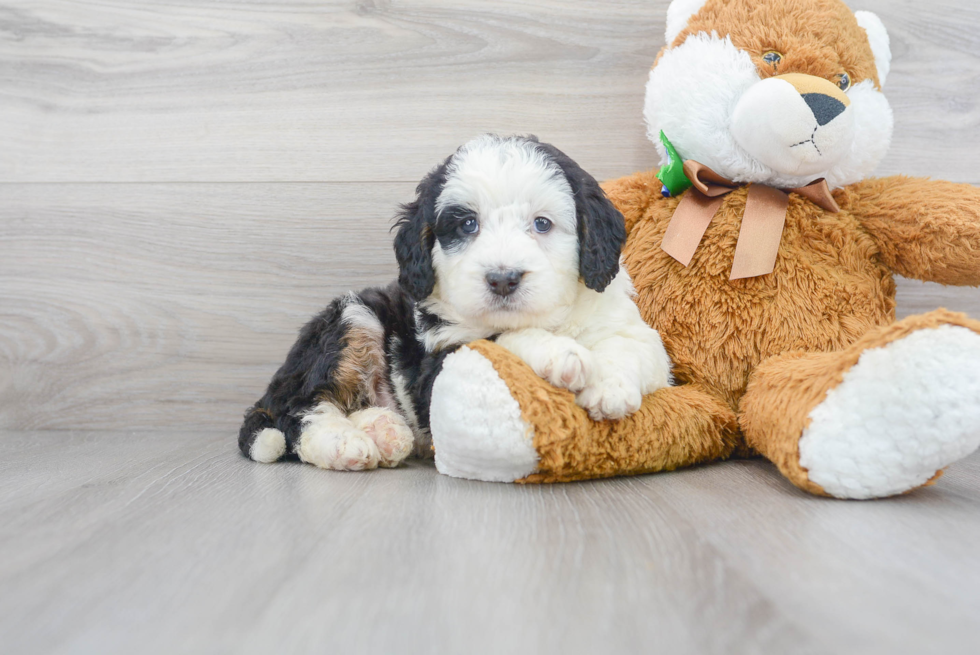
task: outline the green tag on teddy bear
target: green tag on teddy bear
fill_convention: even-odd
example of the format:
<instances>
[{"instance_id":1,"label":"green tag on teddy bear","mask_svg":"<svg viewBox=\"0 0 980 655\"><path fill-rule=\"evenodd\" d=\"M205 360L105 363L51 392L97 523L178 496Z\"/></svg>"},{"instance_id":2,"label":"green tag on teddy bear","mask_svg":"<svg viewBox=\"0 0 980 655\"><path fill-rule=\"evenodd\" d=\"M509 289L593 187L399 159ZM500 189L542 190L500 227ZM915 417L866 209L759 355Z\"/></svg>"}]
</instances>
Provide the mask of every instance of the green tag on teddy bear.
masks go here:
<instances>
[{"instance_id":1,"label":"green tag on teddy bear","mask_svg":"<svg viewBox=\"0 0 980 655\"><path fill-rule=\"evenodd\" d=\"M659 137L666 150L668 157L668 163L659 170L656 176L663 184L662 195L666 197L677 196L693 185L684 172L682 159L663 131L660 131Z\"/></svg>"}]
</instances>

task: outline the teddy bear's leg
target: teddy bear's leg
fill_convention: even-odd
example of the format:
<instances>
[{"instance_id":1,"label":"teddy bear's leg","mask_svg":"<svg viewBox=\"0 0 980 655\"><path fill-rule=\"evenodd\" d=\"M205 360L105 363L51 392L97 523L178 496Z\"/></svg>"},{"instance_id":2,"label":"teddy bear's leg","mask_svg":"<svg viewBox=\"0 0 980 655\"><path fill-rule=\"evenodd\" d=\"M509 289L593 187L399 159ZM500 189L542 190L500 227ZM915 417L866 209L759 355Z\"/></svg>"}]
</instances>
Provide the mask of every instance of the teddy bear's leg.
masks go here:
<instances>
[{"instance_id":1,"label":"teddy bear's leg","mask_svg":"<svg viewBox=\"0 0 980 655\"><path fill-rule=\"evenodd\" d=\"M692 385L663 388L645 398L639 411L623 420L595 422L575 402L574 395L541 379L519 358L495 344L479 341L446 357L442 369L433 386L430 407L430 423L438 471L451 476L492 481L553 482L668 470L730 456L739 439L735 413L722 401Z\"/></svg>"},{"instance_id":2,"label":"teddy bear's leg","mask_svg":"<svg viewBox=\"0 0 980 655\"><path fill-rule=\"evenodd\" d=\"M945 467L975 451L980 445L980 323L941 309L873 330L846 350L828 353L789 353L764 361L754 372L740 406L740 423L748 444L773 461L790 481L809 492L841 498L874 498L899 494L935 481Z\"/></svg>"}]
</instances>

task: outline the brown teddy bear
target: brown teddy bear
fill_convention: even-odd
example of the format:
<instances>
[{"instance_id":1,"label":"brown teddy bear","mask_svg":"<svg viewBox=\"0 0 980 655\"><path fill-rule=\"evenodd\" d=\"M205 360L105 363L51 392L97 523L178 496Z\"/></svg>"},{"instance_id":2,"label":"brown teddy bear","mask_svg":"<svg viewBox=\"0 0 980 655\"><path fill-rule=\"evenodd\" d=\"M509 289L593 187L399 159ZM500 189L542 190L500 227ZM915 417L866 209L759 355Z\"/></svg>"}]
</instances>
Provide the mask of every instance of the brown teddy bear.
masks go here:
<instances>
[{"instance_id":1,"label":"brown teddy bear","mask_svg":"<svg viewBox=\"0 0 980 655\"><path fill-rule=\"evenodd\" d=\"M675 0L668 9L667 42L651 71L644 109L650 137L659 146L663 167L605 183L605 193L624 214L629 235L623 254L643 317L660 332L673 362L676 385L647 396L639 412L621 421L592 422L568 391L551 387L514 356L490 342L477 342L449 356L433 388L431 423L438 470L449 475L497 481L552 482L666 470L739 455L762 454L794 484L810 492L844 498L871 498L898 494L933 482L945 468L980 446L980 322L941 310L895 322L895 274L952 285L980 285L980 190L971 186L903 177L867 178L888 150L892 113L882 91L890 64L888 35L877 17L867 12L852 13L840 0Z\"/></svg>"}]
</instances>

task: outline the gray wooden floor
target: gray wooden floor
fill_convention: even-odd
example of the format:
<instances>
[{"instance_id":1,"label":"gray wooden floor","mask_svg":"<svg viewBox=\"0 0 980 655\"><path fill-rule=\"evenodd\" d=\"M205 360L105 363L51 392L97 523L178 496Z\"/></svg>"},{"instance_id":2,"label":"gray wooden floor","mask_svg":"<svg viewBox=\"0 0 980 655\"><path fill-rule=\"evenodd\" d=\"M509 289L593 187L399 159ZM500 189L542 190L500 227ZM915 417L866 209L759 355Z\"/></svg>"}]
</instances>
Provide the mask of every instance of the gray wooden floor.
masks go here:
<instances>
[{"instance_id":1,"label":"gray wooden floor","mask_svg":"<svg viewBox=\"0 0 980 655\"><path fill-rule=\"evenodd\" d=\"M980 630L980 455L955 466L938 486L892 500L848 503L811 497L793 489L764 461L729 462L670 474L551 486L516 486L458 480L438 475L428 462L364 474L324 472L299 464L261 467L236 456L225 433L7 432L0 441L0 650L5 653L368 652L389 653L561 652L778 653L976 653Z\"/></svg>"},{"instance_id":2,"label":"gray wooden floor","mask_svg":"<svg viewBox=\"0 0 980 655\"><path fill-rule=\"evenodd\" d=\"M516 487L459 481L439 476L427 462L368 474L335 474L295 465L258 466L239 458L233 444L240 414L261 392L304 320L339 292L391 280L395 270L388 231L393 213L425 172L460 143L482 131L531 132L558 145L600 178L624 175L656 164L640 118L646 74L662 42L666 0L435 1L0 0L0 653L79 652L531 652L824 653L977 652L980 641L980 457L958 464L936 487L885 502L843 503L808 497L792 489L765 462L733 462L665 475L548 487ZM852 7L876 11L890 31L895 58L886 89L895 112L897 134L880 174L908 173L980 184L980 6L972 0L853 0ZM900 280L899 316L943 306L980 315L980 292Z\"/></svg>"}]
</instances>

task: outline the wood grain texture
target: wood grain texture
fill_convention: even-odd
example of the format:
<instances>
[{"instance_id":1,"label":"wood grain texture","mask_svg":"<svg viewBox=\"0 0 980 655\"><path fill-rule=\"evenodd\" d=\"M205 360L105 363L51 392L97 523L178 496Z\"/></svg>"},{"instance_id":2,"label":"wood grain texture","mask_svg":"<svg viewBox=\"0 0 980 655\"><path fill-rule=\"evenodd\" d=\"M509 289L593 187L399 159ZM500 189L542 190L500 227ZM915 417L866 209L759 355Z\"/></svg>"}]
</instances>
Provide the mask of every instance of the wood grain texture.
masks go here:
<instances>
[{"instance_id":1,"label":"wood grain texture","mask_svg":"<svg viewBox=\"0 0 980 655\"><path fill-rule=\"evenodd\" d=\"M136 434L0 432L0 642L5 653L334 652L338 653L629 652L710 653L973 653L980 631L975 615L980 593L980 455L955 465L937 486L895 499L863 503L821 499L798 492L763 461L740 461L655 476L551 486L510 486L440 477L428 463L352 475L295 464L261 466L242 459L222 431Z\"/></svg>"},{"instance_id":2,"label":"wood grain texture","mask_svg":"<svg viewBox=\"0 0 980 655\"><path fill-rule=\"evenodd\" d=\"M0 187L5 201L0 204L0 279L0 358L0 424L30 428L116 427L126 429L162 426L223 425L231 431L247 405L258 398L304 322L335 296L354 288L388 283L397 274L389 231L397 204L410 198L411 184L279 184L183 185L20 185Z\"/></svg>"},{"instance_id":3,"label":"wood grain texture","mask_svg":"<svg viewBox=\"0 0 980 655\"><path fill-rule=\"evenodd\" d=\"M619 176L654 165L654 150L644 137L641 108L647 72L663 42L666 0L546 1L531 3L502 1L376 0L309 2L156 0L152 2L48 0L8 0L0 5L0 123L4 131L0 160L0 181L417 181L432 163L480 131L531 132L559 145L599 178ZM880 172L927 175L980 184L980 51L977 47L980 10L973 1L854 0L853 7L877 11L890 31L894 60L887 90L896 114L895 142Z\"/></svg>"}]
</instances>

